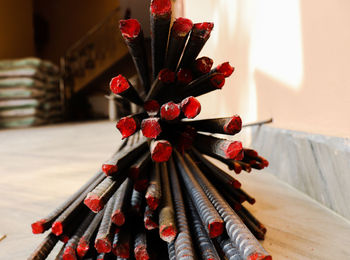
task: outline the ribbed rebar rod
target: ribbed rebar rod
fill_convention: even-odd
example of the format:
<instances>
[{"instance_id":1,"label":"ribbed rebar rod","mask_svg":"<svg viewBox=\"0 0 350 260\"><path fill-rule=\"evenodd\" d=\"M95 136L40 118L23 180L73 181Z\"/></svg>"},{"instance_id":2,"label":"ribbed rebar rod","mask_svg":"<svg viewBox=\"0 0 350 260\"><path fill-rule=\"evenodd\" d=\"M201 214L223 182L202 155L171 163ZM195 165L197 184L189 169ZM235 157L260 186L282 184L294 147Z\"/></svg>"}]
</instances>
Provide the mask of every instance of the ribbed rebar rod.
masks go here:
<instances>
[{"instance_id":1,"label":"ribbed rebar rod","mask_svg":"<svg viewBox=\"0 0 350 260\"><path fill-rule=\"evenodd\" d=\"M166 163L164 162L160 164L162 191L162 200L160 209L159 214L159 232L160 238L168 243L174 240L177 234L177 229L175 219L175 215L172 197L169 179L169 174Z\"/></svg>"},{"instance_id":2,"label":"ribbed rebar rod","mask_svg":"<svg viewBox=\"0 0 350 260\"><path fill-rule=\"evenodd\" d=\"M174 208L176 213L176 216L178 231L179 232L176 238L174 246L175 246L176 256L177 259L196 259L192 240L188 222L183 198L179 180L177 175L177 173L173 159L171 157L167 164L171 182L171 186L174 204Z\"/></svg>"},{"instance_id":3,"label":"ribbed rebar rod","mask_svg":"<svg viewBox=\"0 0 350 260\"><path fill-rule=\"evenodd\" d=\"M95 247L98 253L106 253L111 252L112 246L112 241L114 233L114 228L113 223L111 219L111 215L113 211L113 206L115 203L116 198L115 193L108 202L102 219L95 240Z\"/></svg>"},{"instance_id":4,"label":"ribbed rebar rod","mask_svg":"<svg viewBox=\"0 0 350 260\"><path fill-rule=\"evenodd\" d=\"M129 226L127 229L125 226L123 226L120 231L114 235L112 250L113 254L121 258L126 258L127 260L130 256L130 246L131 234L129 230Z\"/></svg>"},{"instance_id":5,"label":"ribbed rebar rod","mask_svg":"<svg viewBox=\"0 0 350 260\"><path fill-rule=\"evenodd\" d=\"M158 223L157 216L156 212L151 210L148 205L147 207L146 205L144 215L144 225L147 230L152 230L158 228Z\"/></svg>"},{"instance_id":6,"label":"ribbed rebar rod","mask_svg":"<svg viewBox=\"0 0 350 260\"><path fill-rule=\"evenodd\" d=\"M52 232L56 235L61 235L64 231L64 230L67 226L74 218L79 212L83 207L83 202L88 193L92 191L95 187L99 185L100 183L105 177L101 174L85 191L81 193L77 199L67 208L59 216L52 225Z\"/></svg>"},{"instance_id":7,"label":"ribbed rebar rod","mask_svg":"<svg viewBox=\"0 0 350 260\"><path fill-rule=\"evenodd\" d=\"M126 178L127 176L126 172L121 172L118 176L114 178L112 177L108 177L103 180L97 187L86 195L86 197L84 201L84 204L91 210L96 213L103 209L105 205L111 197L123 182Z\"/></svg>"},{"instance_id":8,"label":"ribbed rebar rod","mask_svg":"<svg viewBox=\"0 0 350 260\"><path fill-rule=\"evenodd\" d=\"M208 234L203 225L200 216L199 216L192 199L188 199L187 204L191 218L192 227L194 239L198 249L201 257L201 259L212 260L216 260L220 259L215 247L208 235Z\"/></svg>"},{"instance_id":9,"label":"ribbed rebar rod","mask_svg":"<svg viewBox=\"0 0 350 260\"><path fill-rule=\"evenodd\" d=\"M97 178L103 174L100 170L86 183L77 191L59 206L45 217L40 220L35 222L31 225L33 234L37 234L42 233L50 228L57 217L75 201L83 192L97 180Z\"/></svg>"},{"instance_id":10,"label":"ribbed rebar rod","mask_svg":"<svg viewBox=\"0 0 350 260\"><path fill-rule=\"evenodd\" d=\"M161 182L160 175L160 167L159 163L154 163L151 173L151 175L149 185L146 193L145 196L147 204L151 210L155 210L158 208L162 194Z\"/></svg>"},{"instance_id":11,"label":"ribbed rebar rod","mask_svg":"<svg viewBox=\"0 0 350 260\"><path fill-rule=\"evenodd\" d=\"M112 213L111 218L112 218L112 222L118 226L122 226L125 222L125 217L126 209L129 204L130 199L132 190L132 182L130 178L127 178L118 189L116 192L116 199L114 204Z\"/></svg>"},{"instance_id":12,"label":"ribbed rebar rod","mask_svg":"<svg viewBox=\"0 0 350 260\"><path fill-rule=\"evenodd\" d=\"M171 242L167 244L168 248L168 254L169 260L176 260L175 245L174 241Z\"/></svg>"},{"instance_id":13,"label":"ribbed rebar rod","mask_svg":"<svg viewBox=\"0 0 350 260\"><path fill-rule=\"evenodd\" d=\"M243 157L243 149L241 141L233 141L219 138L212 136L201 134L197 134L194 141L194 146L202 153L210 156L216 158L220 158L241 160Z\"/></svg>"},{"instance_id":14,"label":"ribbed rebar rod","mask_svg":"<svg viewBox=\"0 0 350 260\"><path fill-rule=\"evenodd\" d=\"M196 177L200 185L209 199L213 204L220 214L224 220L227 233L231 240L234 245L238 248L240 253L243 257L243 259L256 260L267 260L272 259L271 257L256 239L254 236L244 224L237 214L231 209L229 205L222 197L219 193L207 179L204 175L192 160L188 154L185 154L185 158L188 163L193 173Z\"/></svg>"},{"instance_id":15,"label":"ribbed rebar rod","mask_svg":"<svg viewBox=\"0 0 350 260\"><path fill-rule=\"evenodd\" d=\"M196 162L199 167L206 175L216 179L224 185L228 187L229 188L237 188L241 187L241 183L229 174L222 170L218 167L205 158L199 151L194 148L192 149L191 150L191 156L193 153L192 159L195 158Z\"/></svg>"},{"instance_id":16,"label":"ribbed rebar rod","mask_svg":"<svg viewBox=\"0 0 350 260\"><path fill-rule=\"evenodd\" d=\"M131 209L136 215L140 215L141 217L141 209L144 196L143 194L135 189L133 189L131 199L130 205L131 203Z\"/></svg>"},{"instance_id":17,"label":"ribbed rebar rod","mask_svg":"<svg viewBox=\"0 0 350 260\"><path fill-rule=\"evenodd\" d=\"M83 221L78 227L74 234L69 240L66 245L64 249L63 258L63 260L75 259L77 258L76 251L78 244L79 240L86 230L93 219L95 215L93 212L89 212L88 214Z\"/></svg>"},{"instance_id":18,"label":"ribbed rebar rod","mask_svg":"<svg viewBox=\"0 0 350 260\"><path fill-rule=\"evenodd\" d=\"M184 183L187 191L190 195L199 215L204 223L209 235L211 238L219 236L223 231L223 221L222 219L214 207L208 199L195 178L188 167L181 155L176 151L175 151L177 167Z\"/></svg>"},{"instance_id":19,"label":"ribbed rebar rod","mask_svg":"<svg viewBox=\"0 0 350 260\"><path fill-rule=\"evenodd\" d=\"M227 259L228 260L242 260L242 258L240 255L238 248L233 245L229 238L222 238L221 236L215 239L217 240L217 241L225 255Z\"/></svg>"},{"instance_id":20,"label":"ribbed rebar rod","mask_svg":"<svg viewBox=\"0 0 350 260\"><path fill-rule=\"evenodd\" d=\"M29 257L27 260L39 260L46 259L46 258L50 253L58 241L59 239L57 236L52 233L49 233L41 243Z\"/></svg>"},{"instance_id":21,"label":"ribbed rebar rod","mask_svg":"<svg viewBox=\"0 0 350 260\"><path fill-rule=\"evenodd\" d=\"M147 150L148 145L145 138L143 138L136 143L125 148L119 152L117 152L102 165L102 169L104 173L108 176L114 176L118 175L118 173L129 166L130 166L131 162L139 157L143 152Z\"/></svg>"},{"instance_id":22,"label":"ribbed rebar rod","mask_svg":"<svg viewBox=\"0 0 350 260\"><path fill-rule=\"evenodd\" d=\"M237 134L241 130L242 126L242 121L240 117L241 116L235 115L231 117L215 118L212 119L194 120L184 122L184 124L189 125L193 127L198 131L214 133L228 134L231 135Z\"/></svg>"},{"instance_id":23,"label":"ribbed rebar rod","mask_svg":"<svg viewBox=\"0 0 350 260\"><path fill-rule=\"evenodd\" d=\"M136 259L137 260L147 260L150 258L147 249L147 239L146 235L145 230L142 230L135 235L134 244L134 256Z\"/></svg>"},{"instance_id":24,"label":"ribbed rebar rod","mask_svg":"<svg viewBox=\"0 0 350 260\"><path fill-rule=\"evenodd\" d=\"M83 234L80 239L77 248L77 253L79 258L83 258L88 251L90 247L90 243L93 235L101 221L102 218L104 214L104 210L101 211L95 215L94 219L90 222L89 226L88 226Z\"/></svg>"},{"instance_id":25,"label":"ribbed rebar rod","mask_svg":"<svg viewBox=\"0 0 350 260\"><path fill-rule=\"evenodd\" d=\"M126 20L120 20L119 25L122 35L129 50L129 52L132 58L145 93L149 92L150 85L150 81L148 68L147 55L144 41L144 37L142 29L140 23L135 19L130 19Z\"/></svg>"}]
</instances>

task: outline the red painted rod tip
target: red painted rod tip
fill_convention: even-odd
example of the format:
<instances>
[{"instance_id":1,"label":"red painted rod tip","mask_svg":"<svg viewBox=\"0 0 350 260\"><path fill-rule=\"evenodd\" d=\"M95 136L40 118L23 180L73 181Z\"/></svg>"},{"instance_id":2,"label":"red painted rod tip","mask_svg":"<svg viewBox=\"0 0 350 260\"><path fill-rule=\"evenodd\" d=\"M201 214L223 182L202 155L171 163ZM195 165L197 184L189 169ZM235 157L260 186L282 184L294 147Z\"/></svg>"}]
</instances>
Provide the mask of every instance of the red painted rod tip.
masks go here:
<instances>
[{"instance_id":1,"label":"red painted rod tip","mask_svg":"<svg viewBox=\"0 0 350 260\"><path fill-rule=\"evenodd\" d=\"M181 18L177 18L173 24L172 29L177 35L182 36L182 37L187 35L191 30L193 26L193 24L191 20L190 19L179 17Z\"/></svg>"},{"instance_id":2,"label":"red painted rod tip","mask_svg":"<svg viewBox=\"0 0 350 260\"><path fill-rule=\"evenodd\" d=\"M111 252L112 247L111 246L111 242L107 239L109 238L97 238L95 241L95 247L98 253L107 253Z\"/></svg>"},{"instance_id":3,"label":"red painted rod tip","mask_svg":"<svg viewBox=\"0 0 350 260\"><path fill-rule=\"evenodd\" d=\"M200 58L195 61L195 66L198 71L203 74L209 73L211 69L213 64L213 60L210 58L205 56Z\"/></svg>"},{"instance_id":4,"label":"red painted rod tip","mask_svg":"<svg viewBox=\"0 0 350 260\"><path fill-rule=\"evenodd\" d=\"M175 239L177 234L176 229L174 225L164 225L159 227L159 234L161 239L169 243Z\"/></svg>"},{"instance_id":5,"label":"red painted rod tip","mask_svg":"<svg viewBox=\"0 0 350 260\"><path fill-rule=\"evenodd\" d=\"M75 260L77 259L75 251L72 247L66 247L66 249L64 251L62 258L64 260Z\"/></svg>"},{"instance_id":6,"label":"red painted rod tip","mask_svg":"<svg viewBox=\"0 0 350 260\"><path fill-rule=\"evenodd\" d=\"M120 75L118 75L118 76L111 79L110 83L110 87L111 91L115 94L119 94L129 89L130 85L128 81L124 76Z\"/></svg>"},{"instance_id":7,"label":"red painted rod tip","mask_svg":"<svg viewBox=\"0 0 350 260\"><path fill-rule=\"evenodd\" d=\"M118 226L122 226L125 222L125 217L123 213L124 212L119 211L115 211L112 215L111 220L112 218L112 222Z\"/></svg>"},{"instance_id":8,"label":"red painted rod tip","mask_svg":"<svg viewBox=\"0 0 350 260\"><path fill-rule=\"evenodd\" d=\"M119 130L122 135L122 139L126 138L132 135L136 132L137 128L137 125L135 119L131 116L128 116L121 118L116 125L117 129Z\"/></svg>"},{"instance_id":9,"label":"red painted rod tip","mask_svg":"<svg viewBox=\"0 0 350 260\"><path fill-rule=\"evenodd\" d=\"M147 230L152 230L158 228L158 224L149 218L146 218L144 221L144 225Z\"/></svg>"},{"instance_id":10,"label":"red painted rod tip","mask_svg":"<svg viewBox=\"0 0 350 260\"><path fill-rule=\"evenodd\" d=\"M200 113L201 109L201 105L199 101L195 98L191 96L192 97L188 97L183 100L182 101L180 107L181 105L181 109L184 114L186 118L192 119L194 118Z\"/></svg>"},{"instance_id":11,"label":"red painted rod tip","mask_svg":"<svg viewBox=\"0 0 350 260\"><path fill-rule=\"evenodd\" d=\"M170 102L163 104L160 111L161 118L165 120L170 121L175 119L179 117L181 111L179 105L171 101Z\"/></svg>"},{"instance_id":12,"label":"red painted rod tip","mask_svg":"<svg viewBox=\"0 0 350 260\"><path fill-rule=\"evenodd\" d=\"M57 222L57 221L53 223L52 228L52 233L53 233L57 236L61 235L63 232L63 226L61 222Z\"/></svg>"},{"instance_id":13,"label":"red painted rod tip","mask_svg":"<svg viewBox=\"0 0 350 260\"><path fill-rule=\"evenodd\" d=\"M143 135L148 138L153 138L153 139L159 136L159 135L162 131L159 121L159 118L148 118L143 120L142 121L141 125L142 133Z\"/></svg>"},{"instance_id":14,"label":"red painted rod tip","mask_svg":"<svg viewBox=\"0 0 350 260\"><path fill-rule=\"evenodd\" d=\"M148 194L146 194L146 200L147 204L152 211L156 210L158 207L160 203L160 199L158 198L156 198Z\"/></svg>"},{"instance_id":15,"label":"red painted rod tip","mask_svg":"<svg viewBox=\"0 0 350 260\"><path fill-rule=\"evenodd\" d=\"M103 164L102 167L102 171L108 176L109 176L117 172L118 171L118 167L115 165L107 164Z\"/></svg>"},{"instance_id":16,"label":"red painted rod tip","mask_svg":"<svg viewBox=\"0 0 350 260\"><path fill-rule=\"evenodd\" d=\"M212 239L213 238L220 236L223 232L224 228L224 226L222 221L217 221L210 223L208 226L209 235Z\"/></svg>"},{"instance_id":17,"label":"red painted rod tip","mask_svg":"<svg viewBox=\"0 0 350 260\"><path fill-rule=\"evenodd\" d=\"M155 141L151 148L151 157L153 161L158 162L163 162L168 161L172 153L172 146L168 141L164 140L157 140L159 141Z\"/></svg>"},{"instance_id":18,"label":"red painted rod tip","mask_svg":"<svg viewBox=\"0 0 350 260\"><path fill-rule=\"evenodd\" d=\"M135 19L129 19L125 20L120 20L119 23L119 27L123 37L124 37L130 40L135 38L140 34L141 28L140 23Z\"/></svg>"},{"instance_id":19,"label":"red painted rod tip","mask_svg":"<svg viewBox=\"0 0 350 260\"><path fill-rule=\"evenodd\" d=\"M216 70L224 75L224 77L229 77L233 73L235 68L230 65L229 62L225 62L221 64L216 67Z\"/></svg>"},{"instance_id":20,"label":"red painted rod tip","mask_svg":"<svg viewBox=\"0 0 350 260\"><path fill-rule=\"evenodd\" d=\"M214 26L214 24L210 22L206 22L202 23L198 23L194 24L193 28L193 32L200 37L205 39L209 37L212 30Z\"/></svg>"},{"instance_id":21,"label":"red painted rod tip","mask_svg":"<svg viewBox=\"0 0 350 260\"><path fill-rule=\"evenodd\" d=\"M182 69L182 68L178 71L177 76L177 81L182 84L184 85L188 84L193 80L193 76L191 70L187 69Z\"/></svg>"},{"instance_id":22,"label":"red painted rod tip","mask_svg":"<svg viewBox=\"0 0 350 260\"><path fill-rule=\"evenodd\" d=\"M83 258L89 249L89 245L87 241L82 238L81 238L77 247L77 253L80 258Z\"/></svg>"},{"instance_id":23,"label":"red painted rod tip","mask_svg":"<svg viewBox=\"0 0 350 260\"><path fill-rule=\"evenodd\" d=\"M210 78L210 83L211 81L212 86L218 89L220 89L224 86L225 82L225 76L222 74L219 74L215 75Z\"/></svg>"},{"instance_id":24,"label":"red painted rod tip","mask_svg":"<svg viewBox=\"0 0 350 260\"><path fill-rule=\"evenodd\" d=\"M135 247L134 251L134 255L136 259L137 260L148 260L149 258L149 257L146 246L144 245L139 245Z\"/></svg>"},{"instance_id":25,"label":"red painted rod tip","mask_svg":"<svg viewBox=\"0 0 350 260\"><path fill-rule=\"evenodd\" d=\"M42 219L36 222L31 224L32 232L34 234L40 234L44 232L45 230L44 225L46 222L46 220L44 219Z\"/></svg>"},{"instance_id":26,"label":"red painted rod tip","mask_svg":"<svg viewBox=\"0 0 350 260\"><path fill-rule=\"evenodd\" d=\"M104 205L100 198L97 196L93 194L88 194L84 201L84 204L91 210L96 213L102 210L104 206Z\"/></svg>"},{"instance_id":27,"label":"red painted rod tip","mask_svg":"<svg viewBox=\"0 0 350 260\"><path fill-rule=\"evenodd\" d=\"M239 132L242 128L242 121L240 116L236 115L234 115L224 126L224 132L228 134L235 134Z\"/></svg>"},{"instance_id":28,"label":"red painted rod tip","mask_svg":"<svg viewBox=\"0 0 350 260\"><path fill-rule=\"evenodd\" d=\"M226 144L225 147L223 147L224 152L227 159L238 159L237 156L240 156L240 152L241 154L243 150L242 143L239 141L232 141L234 142L230 142L227 146Z\"/></svg>"},{"instance_id":29,"label":"red painted rod tip","mask_svg":"<svg viewBox=\"0 0 350 260\"><path fill-rule=\"evenodd\" d=\"M172 71L166 68L164 69L163 69L159 72L158 79L162 82L168 84L173 83L175 80L175 73Z\"/></svg>"},{"instance_id":30,"label":"red painted rod tip","mask_svg":"<svg viewBox=\"0 0 350 260\"><path fill-rule=\"evenodd\" d=\"M249 255L247 259L250 260L272 260L272 257L270 255L266 255L259 253L254 253L250 255Z\"/></svg>"},{"instance_id":31,"label":"red painted rod tip","mask_svg":"<svg viewBox=\"0 0 350 260\"><path fill-rule=\"evenodd\" d=\"M171 1L169 0L152 0L151 2L150 9L152 14L154 15L161 16L166 15L170 15L171 13Z\"/></svg>"},{"instance_id":32,"label":"red painted rod tip","mask_svg":"<svg viewBox=\"0 0 350 260\"><path fill-rule=\"evenodd\" d=\"M149 113L156 113L158 112L160 107L159 103L155 100L149 100L144 103L144 109Z\"/></svg>"}]
</instances>

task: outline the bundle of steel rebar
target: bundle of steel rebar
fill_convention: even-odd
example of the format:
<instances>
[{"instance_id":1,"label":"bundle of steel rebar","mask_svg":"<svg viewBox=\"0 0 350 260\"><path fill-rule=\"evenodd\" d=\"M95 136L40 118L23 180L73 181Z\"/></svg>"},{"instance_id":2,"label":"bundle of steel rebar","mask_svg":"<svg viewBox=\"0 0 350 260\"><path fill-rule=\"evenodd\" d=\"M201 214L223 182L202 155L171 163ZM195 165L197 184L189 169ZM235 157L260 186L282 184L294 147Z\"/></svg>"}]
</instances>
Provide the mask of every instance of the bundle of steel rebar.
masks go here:
<instances>
[{"instance_id":1,"label":"bundle of steel rebar","mask_svg":"<svg viewBox=\"0 0 350 260\"><path fill-rule=\"evenodd\" d=\"M243 146L241 142L224 136L232 136L240 132L243 126L241 118L237 115L227 117L199 120L192 120L201 112L201 104L195 97L222 88L226 79L235 71L227 61L212 69L213 61L207 57L196 58L209 37L214 25L206 22L194 24L188 19L178 18L170 26L171 0L152 0L150 6L152 33L152 74L155 78L152 84L148 81L151 77L147 64L141 25L134 19L120 21L120 28L136 67L142 87L136 88L121 74L111 80L110 90L139 106L139 112L120 119L116 125L125 140L111 157L101 166L101 170L76 192L51 213L32 224L32 233L39 234L48 231L48 235L28 259L45 259L56 245L62 247L55 259L135 259L139 260L158 259L272 259L258 241L265 238L266 228L243 204L255 204L255 199L242 188L242 184L235 175L243 171L260 170L268 166L268 161L254 150ZM233 173L226 171L216 165L215 160L223 161Z\"/></svg>"}]
</instances>

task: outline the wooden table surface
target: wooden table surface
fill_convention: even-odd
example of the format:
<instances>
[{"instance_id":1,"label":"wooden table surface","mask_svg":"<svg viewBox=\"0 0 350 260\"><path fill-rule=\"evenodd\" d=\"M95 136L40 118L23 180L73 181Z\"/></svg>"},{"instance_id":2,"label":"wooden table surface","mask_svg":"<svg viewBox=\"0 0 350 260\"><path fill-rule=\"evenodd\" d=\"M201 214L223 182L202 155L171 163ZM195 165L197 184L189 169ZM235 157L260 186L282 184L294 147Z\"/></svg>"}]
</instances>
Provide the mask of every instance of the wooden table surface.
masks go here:
<instances>
[{"instance_id":1,"label":"wooden table surface","mask_svg":"<svg viewBox=\"0 0 350 260\"><path fill-rule=\"evenodd\" d=\"M30 223L43 217L77 189L99 169L101 164L115 149L120 140L120 136L115 127L115 123L103 121L99 122L60 125L14 130L0 130L0 236L7 235L4 239L0 241L0 259L26 259L46 235L31 235ZM248 174L243 173L236 177L242 182L244 189L256 198L257 202L254 206L246 205L267 227L268 231L263 245L272 255L274 259L350 259L350 223L344 219L288 185L280 181L266 171ZM51 254L49 259L54 258Z\"/></svg>"}]
</instances>

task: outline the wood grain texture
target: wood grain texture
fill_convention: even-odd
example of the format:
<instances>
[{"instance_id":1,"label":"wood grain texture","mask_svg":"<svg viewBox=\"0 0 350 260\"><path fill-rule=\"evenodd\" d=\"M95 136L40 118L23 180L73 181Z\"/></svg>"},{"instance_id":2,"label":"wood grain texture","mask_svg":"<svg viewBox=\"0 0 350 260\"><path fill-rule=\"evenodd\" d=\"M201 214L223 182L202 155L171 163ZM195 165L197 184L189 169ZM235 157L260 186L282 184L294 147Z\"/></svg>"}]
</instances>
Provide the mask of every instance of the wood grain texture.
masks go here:
<instances>
[{"instance_id":1,"label":"wood grain texture","mask_svg":"<svg viewBox=\"0 0 350 260\"><path fill-rule=\"evenodd\" d=\"M0 259L6 259L10 255L12 259L26 259L46 235L32 235L30 225L34 221L48 213L89 179L109 156L113 153L121 139L120 135L115 128L115 122L102 122L86 123L39 127L29 129L11 130L0 131L0 210L0 233L8 236L0 242ZM348 259L350 255L350 226L349 222L290 186L279 180L266 171L249 174L243 173L236 176L242 183L245 190L257 199L256 204L252 206L248 204L244 205L267 226L268 231L263 245L272 254L274 259ZM57 245L55 252L59 250ZM54 258L51 254L49 259Z\"/></svg>"}]
</instances>

